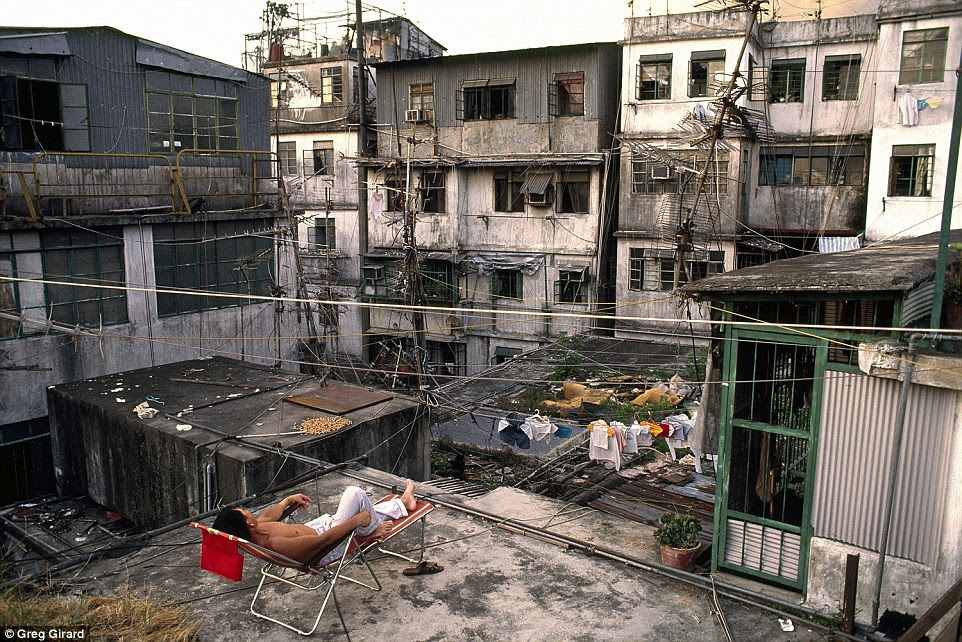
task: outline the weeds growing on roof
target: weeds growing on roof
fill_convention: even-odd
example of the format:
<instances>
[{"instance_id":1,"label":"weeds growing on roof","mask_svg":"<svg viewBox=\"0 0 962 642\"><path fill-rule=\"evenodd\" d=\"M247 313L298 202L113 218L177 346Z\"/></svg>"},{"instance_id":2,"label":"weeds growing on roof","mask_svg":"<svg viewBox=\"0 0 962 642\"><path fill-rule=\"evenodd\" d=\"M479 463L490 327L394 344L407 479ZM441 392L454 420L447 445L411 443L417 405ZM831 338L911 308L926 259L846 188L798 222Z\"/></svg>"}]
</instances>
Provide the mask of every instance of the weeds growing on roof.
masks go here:
<instances>
[{"instance_id":1,"label":"weeds growing on roof","mask_svg":"<svg viewBox=\"0 0 962 642\"><path fill-rule=\"evenodd\" d=\"M63 596L49 590L28 592L21 588L15 588L0 594L0 622L9 627L24 626L87 626L87 636L92 639L122 639L149 642L196 640L200 624L183 607L172 607L157 601L135 597L128 592L112 597L78 596Z\"/></svg>"}]
</instances>

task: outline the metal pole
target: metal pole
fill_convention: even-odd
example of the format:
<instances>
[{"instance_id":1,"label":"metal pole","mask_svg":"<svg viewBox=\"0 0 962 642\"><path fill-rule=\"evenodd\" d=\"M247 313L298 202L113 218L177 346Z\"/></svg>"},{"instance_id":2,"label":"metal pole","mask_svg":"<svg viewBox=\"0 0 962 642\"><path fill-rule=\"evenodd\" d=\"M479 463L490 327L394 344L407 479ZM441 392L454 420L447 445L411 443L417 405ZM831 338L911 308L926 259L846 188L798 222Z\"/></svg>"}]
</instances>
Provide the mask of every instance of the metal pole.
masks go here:
<instances>
[{"instance_id":1,"label":"metal pole","mask_svg":"<svg viewBox=\"0 0 962 642\"><path fill-rule=\"evenodd\" d=\"M367 139L368 129L366 107L367 97L366 72L366 64L363 35L362 6L361 0L356 0L356 29L358 73L359 125L357 142L359 158L365 156L367 151ZM360 276L363 284L363 267L369 247L367 184L369 174L367 166L362 162L357 165L358 178L357 193L358 202L357 215L359 266L361 270ZM360 320L362 338L368 334L370 327L370 309L364 305L360 310ZM361 354L367 357L364 338L361 339Z\"/></svg>"},{"instance_id":2,"label":"metal pole","mask_svg":"<svg viewBox=\"0 0 962 642\"><path fill-rule=\"evenodd\" d=\"M960 85L962 78L962 54L960 54L960 62L956 72L957 81L955 92L955 98L946 177L939 244L934 281L933 305L930 320L930 329L936 329L940 328L947 265L948 245L949 240L960 149L960 135L962 135L962 93Z\"/></svg>"},{"instance_id":3,"label":"metal pole","mask_svg":"<svg viewBox=\"0 0 962 642\"><path fill-rule=\"evenodd\" d=\"M893 442L893 454L884 509L878 566L875 581L873 595L871 621L873 625L877 626L879 612L881 591L887 548L888 537L890 529L902 449L902 440L905 422L908 398L912 376L916 341L923 335L913 334L910 338L907 352L900 364L903 378L901 393L897 409Z\"/></svg>"}]
</instances>

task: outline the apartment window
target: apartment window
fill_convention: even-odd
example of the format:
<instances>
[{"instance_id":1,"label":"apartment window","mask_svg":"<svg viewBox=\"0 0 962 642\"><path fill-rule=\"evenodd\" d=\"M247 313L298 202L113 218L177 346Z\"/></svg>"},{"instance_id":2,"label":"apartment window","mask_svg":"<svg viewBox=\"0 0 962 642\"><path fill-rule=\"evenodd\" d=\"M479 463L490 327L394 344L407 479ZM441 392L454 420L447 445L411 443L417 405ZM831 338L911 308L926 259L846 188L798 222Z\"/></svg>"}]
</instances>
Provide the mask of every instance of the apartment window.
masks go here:
<instances>
[{"instance_id":1,"label":"apartment window","mask_svg":"<svg viewBox=\"0 0 962 642\"><path fill-rule=\"evenodd\" d=\"M632 193L659 194L693 193L698 183L698 178L693 172L681 171L644 156L632 156ZM705 193L716 194L728 194L728 160L715 160L710 163L704 182ZM695 171L701 171L706 159L691 154L675 153L676 157Z\"/></svg>"},{"instance_id":2,"label":"apartment window","mask_svg":"<svg viewBox=\"0 0 962 642\"><path fill-rule=\"evenodd\" d=\"M440 376L460 376L464 374L464 366L466 359L466 345L462 343L435 341L425 341L427 361L431 373Z\"/></svg>"},{"instance_id":3,"label":"apartment window","mask_svg":"<svg viewBox=\"0 0 962 642\"><path fill-rule=\"evenodd\" d=\"M560 213L588 213L589 209L590 179L588 173L572 172L565 174L559 182L558 191L560 199L559 207Z\"/></svg>"},{"instance_id":4,"label":"apartment window","mask_svg":"<svg viewBox=\"0 0 962 642\"><path fill-rule=\"evenodd\" d=\"M584 92L585 84L583 71L578 72L556 73L553 77L553 81L549 93L549 101L552 101L550 113L556 116L584 115Z\"/></svg>"},{"instance_id":5,"label":"apartment window","mask_svg":"<svg viewBox=\"0 0 962 642\"><path fill-rule=\"evenodd\" d=\"M903 35L899 84L943 82L948 36L948 28L941 28L906 31Z\"/></svg>"},{"instance_id":6,"label":"apartment window","mask_svg":"<svg viewBox=\"0 0 962 642\"><path fill-rule=\"evenodd\" d=\"M329 176L334 176L334 150L333 141L314 141L312 155L312 175L316 176L320 175Z\"/></svg>"},{"instance_id":7,"label":"apartment window","mask_svg":"<svg viewBox=\"0 0 962 642\"><path fill-rule=\"evenodd\" d=\"M419 191L419 195L421 200L421 211L428 213L440 213L445 211L445 177L443 172L423 172L421 175L421 186Z\"/></svg>"},{"instance_id":8,"label":"apartment window","mask_svg":"<svg viewBox=\"0 0 962 642\"><path fill-rule=\"evenodd\" d=\"M690 282L704 278L711 275L724 272L725 251L710 251L706 254L697 256L686 255L687 273L685 269L680 269L678 285L680 286ZM676 262L676 257L660 258L660 278L661 290L672 290L674 286L674 274Z\"/></svg>"},{"instance_id":9,"label":"apartment window","mask_svg":"<svg viewBox=\"0 0 962 642\"><path fill-rule=\"evenodd\" d=\"M193 77L181 74L155 71L147 71L146 76L146 97L149 150L153 153L174 154L184 149L234 150L238 148L238 127L236 86L229 82L207 78Z\"/></svg>"},{"instance_id":10,"label":"apartment window","mask_svg":"<svg viewBox=\"0 0 962 642\"><path fill-rule=\"evenodd\" d=\"M406 189L406 181L404 177L399 175L392 175L385 178L385 186L387 194L387 211L404 211L405 207Z\"/></svg>"},{"instance_id":11,"label":"apartment window","mask_svg":"<svg viewBox=\"0 0 962 642\"><path fill-rule=\"evenodd\" d=\"M823 101L845 100L856 100L858 97L861 56L853 53L853 55L831 56L826 56L825 61L823 75L822 97Z\"/></svg>"},{"instance_id":12,"label":"apartment window","mask_svg":"<svg viewBox=\"0 0 962 642\"><path fill-rule=\"evenodd\" d=\"M804 97L805 59L790 59L788 60L773 60L768 75L768 103L783 103L802 102Z\"/></svg>"},{"instance_id":13,"label":"apartment window","mask_svg":"<svg viewBox=\"0 0 962 642\"><path fill-rule=\"evenodd\" d=\"M520 270L497 269L492 272L491 279L491 293L493 297L503 299L514 299L519 300L523 298L522 274Z\"/></svg>"},{"instance_id":14,"label":"apartment window","mask_svg":"<svg viewBox=\"0 0 962 642\"><path fill-rule=\"evenodd\" d=\"M432 121L434 117L434 95L432 83L410 84L409 109L423 111L425 121Z\"/></svg>"},{"instance_id":15,"label":"apartment window","mask_svg":"<svg viewBox=\"0 0 962 642\"><path fill-rule=\"evenodd\" d=\"M85 285L86 287L46 284L45 289L48 313L52 320L71 325L99 326L127 322L127 300L124 290L104 289L96 286L103 285L123 286L125 282L123 233L120 227L100 228L97 233L78 229L48 230L41 235L42 258L44 278Z\"/></svg>"},{"instance_id":16,"label":"apartment window","mask_svg":"<svg viewBox=\"0 0 962 642\"><path fill-rule=\"evenodd\" d=\"M671 91L672 55L662 55L640 56L636 71L636 80L635 93L636 99L641 101L671 99Z\"/></svg>"},{"instance_id":17,"label":"apartment window","mask_svg":"<svg viewBox=\"0 0 962 642\"><path fill-rule=\"evenodd\" d=\"M336 230L335 219L329 218L315 218L313 227L308 228L308 244L310 249L315 250L324 250L328 249L332 250L336 248Z\"/></svg>"},{"instance_id":18,"label":"apartment window","mask_svg":"<svg viewBox=\"0 0 962 642\"><path fill-rule=\"evenodd\" d=\"M865 152L863 145L853 145L840 147L830 146L768 147L760 149L759 185L827 186L859 186L863 184Z\"/></svg>"},{"instance_id":19,"label":"apartment window","mask_svg":"<svg viewBox=\"0 0 962 642\"><path fill-rule=\"evenodd\" d=\"M326 67L320 69L320 89L319 96L321 104L330 104L341 103L343 94L342 83L342 72L341 67Z\"/></svg>"},{"instance_id":20,"label":"apartment window","mask_svg":"<svg viewBox=\"0 0 962 642\"><path fill-rule=\"evenodd\" d=\"M639 291L644 289L644 274L645 250L642 248L629 248L628 275L628 290Z\"/></svg>"},{"instance_id":21,"label":"apartment window","mask_svg":"<svg viewBox=\"0 0 962 642\"><path fill-rule=\"evenodd\" d=\"M559 280L555 282L554 291L555 297L555 301L562 303L583 303L585 300L585 292L586 268L580 269L559 270Z\"/></svg>"},{"instance_id":22,"label":"apartment window","mask_svg":"<svg viewBox=\"0 0 962 642\"><path fill-rule=\"evenodd\" d=\"M19 288L17 282L0 280L0 312L16 317L20 315ZM17 254L10 252L0 252L0 276L17 278ZM21 324L15 320L0 316L0 339L18 336ZM12 240L10 234L1 234L0 239L0 247L7 249L12 249Z\"/></svg>"},{"instance_id":23,"label":"apartment window","mask_svg":"<svg viewBox=\"0 0 962 642\"><path fill-rule=\"evenodd\" d=\"M462 86L462 90L458 94L458 119L465 120L507 119L515 117L515 79L491 79L489 80L465 81Z\"/></svg>"},{"instance_id":24,"label":"apartment window","mask_svg":"<svg viewBox=\"0 0 962 642\"><path fill-rule=\"evenodd\" d=\"M55 80L4 75L0 75L0 150L59 151L90 151L88 108L86 85L60 83ZM56 77L56 73L52 66L46 69L36 61L24 61L23 71Z\"/></svg>"},{"instance_id":25,"label":"apartment window","mask_svg":"<svg viewBox=\"0 0 962 642\"><path fill-rule=\"evenodd\" d=\"M278 156L282 174L286 176L296 176L298 172L297 169L296 142L292 141L282 141L277 143Z\"/></svg>"},{"instance_id":26,"label":"apartment window","mask_svg":"<svg viewBox=\"0 0 962 642\"><path fill-rule=\"evenodd\" d=\"M521 188L524 183L524 179L520 174L509 172L495 173L495 179L494 184L495 188L494 205L494 210L500 212L524 212L524 199Z\"/></svg>"},{"instance_id":27,"label":"apartment window","mask_svg":"<svg viewBox=\"0 0 962 642\"><path fill-rule=\"evenodd\" d=\"M241 294L267 295L273 282L271 275L274 254L271 222L241 219L200 223L174 223L154 226L154 269L158 288ZM158 292L157 297L158 315L162 317L233 306L243 303L245 299Z\"/></svg>"},{"instance_id":28,"label":"apartment window","mask_svg":"<svg viewBox=\"0 0 962 642\"><path fill-rule=\"evenodd\" d=\"M890 178L888 196L909 196L924 197L931 196L935 145L895 145L892 150L892 157L890 163Z\"/></svg>"},{"instance_id":29,"label":"apartment window","mask_svg":"<svg viewBox=\"0 0 962 642\"><path fill-rule=\"evenodd\" d=\"M710 87L715 79L716 75L724 73L725 67L725 50L720 50L712 51L692 52L690 61L689 76L689 97L701 97L708 96Z\"/></svg>"},{"instance_id":30,"label":"apartment window","mask_svg":"<svg viewBox=\"0 0 962 642\"><path fill-rule=\"evenodd\" d=\"M453 264L449 261L437 259L426 259L421 266L422 282L425 294L429 302L435 302L450 303L455 301L457 297L457 290Z\"/></svg>"}]
</instances>

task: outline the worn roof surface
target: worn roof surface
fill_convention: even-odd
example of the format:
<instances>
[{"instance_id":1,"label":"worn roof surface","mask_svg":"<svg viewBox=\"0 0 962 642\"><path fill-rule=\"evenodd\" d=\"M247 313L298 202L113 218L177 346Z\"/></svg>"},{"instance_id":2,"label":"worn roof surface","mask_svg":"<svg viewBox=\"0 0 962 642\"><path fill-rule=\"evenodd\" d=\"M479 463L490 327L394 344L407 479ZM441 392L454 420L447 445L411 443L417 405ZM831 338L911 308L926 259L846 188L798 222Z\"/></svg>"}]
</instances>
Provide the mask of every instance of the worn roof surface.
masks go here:
<instances>
[{"instance_id":1,"label":"worn roof surface","mask_svg":"<svg viewBox=\"0 0 962 642\"><path fill-rule=\"evenodd\" d=\"M400 572L411 563L374 554L373 566L384 587L377 593L349 583L340 584L336 594L343 625L333 604L328 607L312 640L579 640L726 640L708 593L685 584L599 557L576 552L498 527L498 521L482 520L448 508L438 508L428 517L426 558L445 567L439 574L409 577ZM127 594L180 603L201 623L200 640L304 640L277 625L253 617L248 610L262 563L247 557L241 582L233 583L199 569L200 533L186 526L152 540L144 548L124 548L124 541L100 534L98 544L117 543L124 555L116 559L98 559L68 572L70 590L96 595ZM449 500L622 551L629 556L655 561L659 553L650 528L631 521L503 487L477 500L447 495ZM720 602L735 639L820 640L824 636L797 623L795 633L782 633L774 615L720 598ZM314 518L318 511L332 511L344 486L357 484L379 498L386 490L334 472L299 489L318 501L314 507L294 514L298 522ZM313 622L323 591L312 593L267 586L263 610L289 618ZM396 548L409 551L418 543L416 527L396 538ZM365 468L362 473L380 477L390 484L398 480ZM353 568L351 576L363 579L363 569ZM439 492L426 485L421 492Z\"/></svg>"},{"instance_id":2,"label":"worn roof surface","mask_svg":"<svg viewBox=\"0 0 962 642\"><path fill-rule=\"evenodd\" d=\"M800 257L774 261L763 265L744 268L704 278L682 288L683 293L699 295L728 294L759 292L774 294L808 293L905 292L934 277L939 233L849 251L826 254L812 254ZM951 230L951 242L962 242L962 230Z\"/></svg>"}]
</instances>

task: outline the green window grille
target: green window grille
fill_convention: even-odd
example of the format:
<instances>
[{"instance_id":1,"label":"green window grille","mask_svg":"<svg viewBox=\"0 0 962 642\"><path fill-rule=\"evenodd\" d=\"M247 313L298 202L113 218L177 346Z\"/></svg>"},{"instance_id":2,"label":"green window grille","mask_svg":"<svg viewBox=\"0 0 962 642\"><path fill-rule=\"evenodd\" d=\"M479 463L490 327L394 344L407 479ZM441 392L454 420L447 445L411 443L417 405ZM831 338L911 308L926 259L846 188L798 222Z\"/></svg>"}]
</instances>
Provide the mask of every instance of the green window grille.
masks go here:
<instances>
[{"instance_id":1,"label":"green window grille","mask_svg":"<svg viewBox=\"0 0 962 642\"><path fill-rule=\"evenodd\" d=\"M932 195L932 184L935 153L935 145L895 145L893 149L890 161L890 178L888 196L894 196L928 197Z\"/></svg>"},{"instance_id":2,"label":"green window grille","mask_svg":"<svg viewBox=\"0 0 962 642\"><path fill-rule=\"evenodd\" d=\"M946 54L948 39L948 28L941 28L906 31L903 35L899 84L926 83L942 82L944 77Z\"/></svg>"},{"instance_id":3,"label":"green window grille","mask_svg":"<svg viewBox=\"0 0 962 642\"><path fill-rule=\"evenodd\" d=\"M150 152L161 154L175 154L183 149L237 150L238 146L238 110L235 84L225 81L151 70L145 74L148 135L148 148Z\"/></svg>"},{"instance_id":4,"label":"green window grille","mask_svg":"<svg viewBox=\"0 0 962 642\"><path fill-rule=\"evenodd\" d=\"M126 292L121 289L104 289L99 285L125 286L123 233L121 227L105 227L96 232L77 229L58 229L43 231L41 241L44 279L69 282L76 285L45 284L45 294L48 314L52 320L71 325L96 326L124 323L128 321Z\"/></svg>"},{"instance_id":5,"label":"green window grille","mask_svg":"<svg viewBox=\"0 0 962 642\"><path fill-rule=\"evenodd\" d=\"M201 223L174 223L154 226L154 264L157 288L238 294L267 295L274 281L271 275L274 256L273 230L271 222L248 220L232 220ZM157 297L158 315L162 317L239 305L246 301L241 298L158 292Z\"/></svg>"},{"instance_id":6,"label":"green window grille","mask_svg":"<svg viewBox=\"0 0 962 642\"><path fill-rule=\"evenodd\" d=\"M802 102L804 98L805 76L805 59L793 59L791 60L776 60L772 62L768 75L768 103L783 103Z\"/></svg>"}]
</instances>

